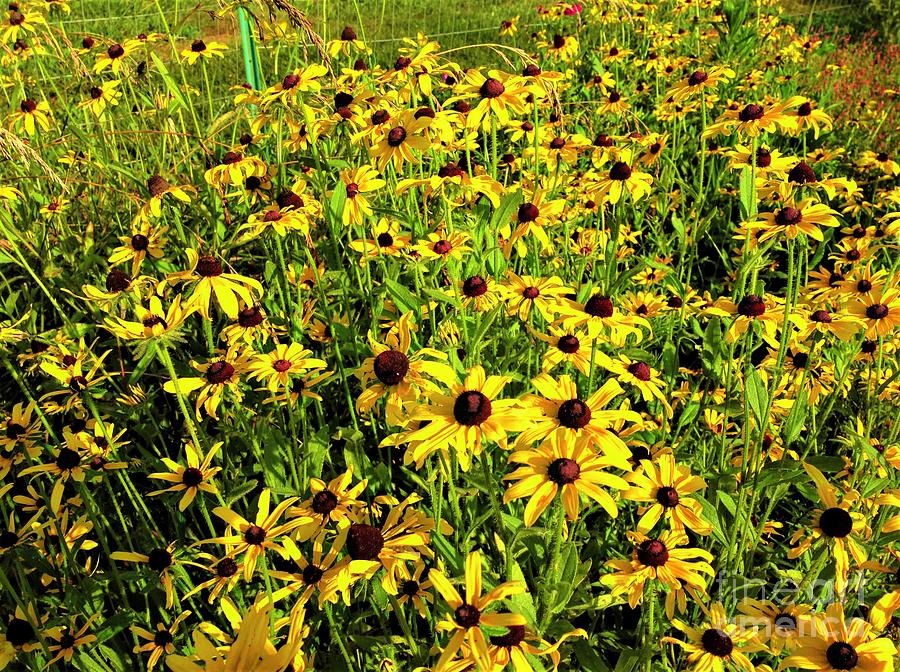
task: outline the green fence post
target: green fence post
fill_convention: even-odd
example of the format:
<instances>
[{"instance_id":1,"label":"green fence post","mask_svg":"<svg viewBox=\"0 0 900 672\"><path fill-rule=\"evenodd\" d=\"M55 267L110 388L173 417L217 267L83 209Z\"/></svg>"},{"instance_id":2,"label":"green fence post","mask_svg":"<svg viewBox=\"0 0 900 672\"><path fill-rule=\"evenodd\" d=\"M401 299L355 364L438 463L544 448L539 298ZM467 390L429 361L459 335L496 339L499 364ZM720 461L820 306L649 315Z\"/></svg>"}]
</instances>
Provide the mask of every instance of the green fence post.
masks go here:
<instances>
[{"instance_id":1,"label":"green fence post","mask_svg":"<svg viewBox=\"0 0 900 672\"><path fill-rule=\"evenodd\" d=\"M242 7L238 7L238 13L241 37L242 52L244 61L246 80L254 89L258 91L262 89L260 70L254 39L250 27L246 10Z\"/></svg>"}]
</instances>

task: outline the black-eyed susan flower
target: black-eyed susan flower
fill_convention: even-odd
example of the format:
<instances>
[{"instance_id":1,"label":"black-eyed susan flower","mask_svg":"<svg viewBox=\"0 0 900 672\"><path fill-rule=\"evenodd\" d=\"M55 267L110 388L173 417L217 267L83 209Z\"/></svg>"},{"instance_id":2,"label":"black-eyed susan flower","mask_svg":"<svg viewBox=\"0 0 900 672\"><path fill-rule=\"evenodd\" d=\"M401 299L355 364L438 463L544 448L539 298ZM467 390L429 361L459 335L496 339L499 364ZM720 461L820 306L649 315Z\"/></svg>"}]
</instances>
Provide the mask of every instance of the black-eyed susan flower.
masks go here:
<instances>
[{"instance_id":1,"label":"black-eyed susan flower","mask_svg":"<svg viewBox=\"0 0 900 672\"><path fill-rule=\"evenodd\" d=\"M770 600L745 597L738 603L737 608L741 613L735 619L736 624L756 631L760 642L766 645L771 652L778 654L785 650L789 652L797 648L799 637L812 633L812 617L812 608L808 605L790 603L778 604Z\"/></svg>"},{"instance_id":2,"label":"black-eyed susan flower","mask_svg":"<svg viewBox=\"0 0 900 672\"><path fill-rule=\"evenodd\" d=\"M634 411L608 408L624 391L615 380L609 380L586 399L582 399L575 383L569 375L563 375L558 380L543 372L531 380L538 395L526 395L522 400L522 406L532 409L529 425L518 437L514 446L518 449L554 435L560 444L586 445L600 451L610 464L626 471L632 470L628 460L630 452L611 427L616 420L639 422L641 418Z\"/></svg>"},{"instance_id":3,"label":"black-eyed susan flower","mask_svg":"<svg viewBox=\"0 0 900 672\"><path fill-rule=\"evenodd\" d=\"M706 615L705 622L699 626L692 626L678 619L673 620L672 624L683 633L687 642L673 637L663 637L661 642L679 645L687 654L687 662L691 669L705 672L725 670L738 670L746 672L755 672L757 669L746 654L760 651L764 647L758 643L755 630L742 628L727 618L723 605L717 603L703 609Z\"/></svg>"},{"instance_id":4,"label":"black-eyed susan flower","mask_svg":"<svg viewBox=\"0 0 900 672\"><path fill-rule=\"evenodd\" d=\"M139 43L134 40L127 40L122 43L113 43L102 53L98 56L93 68L93 72L97 74L101 73L107 69L111 70L113 74L117 75L125 69L125 63L127 58L139 48Z\"/></svg>"},{"instance_id":5,"label":"black-eyed susan flower","mask_svg":"<svg viewBox=\"0 0 900 672\"><path fill-rule=\"evenodd\" d=\"M225 314L233 320L237 317L239 306L238 299L243 300L246 305L254 305L251 289L261 295L263 291L262 285L257 280L235 273L224 271L221 261L212 255L200 255L192 248L187 248L189 269L169 274L168 281L175 284L184 283L191 285L192 291L185 305L186 310L196 309L205 319L210 319L209 307L213 298Z\"/></svg>"},{"instance_id":6,"label":"black-eyed susan flower","mask_svg":"<svg viewBox=\"0 0 900 672\"><path fill-rule=\"evenodd\" d=\"M601 576L602 583L611 588L613 595L627 594L629 605L633 608L642 602L646 584L651 581L666 587L665 610L670 620L677 609L680 614L686 610L687 602L686 591L695 599L705 595L708 578L715 574L710 564L713 558L709 552L698 548L681 548L688 544L688 538L683 532L665 531L657 539L638 533L629 533L629 538L635 545L631 559L614 559L607 562L607 567L615 571Z\"/></svg>"},{"instance_id":7,"label":"black-eyed susan flower","mask_svg":"<svg viewBox=\"0 0 900 672\"><path fill-rule=\"evenodd\" d=\"M406 404L416 402L423 391L439 391L430 379L434 379L449 387L458 381L456 374L445 362L447 358L446 354L432 348L421 348L410 354L411 343L410 322L412 313L404 313L398 322L396 344L392 345L379 342L370 337L369 342L373 356L366 358L356 372L363 389L356 403L359 413L368 413L379 399L386 398L385 418L389 424L396 426L405 423L404 408Z\"/></svg>"},{"instance_id":8,"label":"black-eyed susan flower","mask_svg":"<svg viewBox=\"0 0 900 672\"><path fill-rule=\"evenodd\" d=\"M708 69L698 69L693 71L681 80L673 87L666 92L665 97L679 103L688 98L705 92L706 89L717 87L720 83L734 78L735 73L732 69L722 66L714 66Z\"/></svg>"},{"instance_id":9,"label":"black-eyed susan flower","mask_svg":"<svg viewBox=\"0 0 900 672\"><path fill-rule=\"evenodd\" d=\"M506 125L510 122L511 114L522 114L525 109L525 93L523 83L519 78L496 70L485 72L479 69L470 69L463 80L456 88L458 95L450 100L448 104L458 99L473 101L465 119L467 128L489 129L493 122L497 127Z\"/></svg>"},{"instance_id":10,"label":"black-eyed susan flower","mask_svg":"<svg viewBox=\"0 0 900 672\"><path fill-rule=\"evenodd\" d=\"M50 500L50 509L55 515L59 510L66 483L70 480L80 482L84 481L86 464L83 449L80 443L74 435L68 434L66 444L57 448L53 461L28 467L19 472L20 477L32 474L47 474L55 478Z\"/></svg>"},{"instance_id":11,"label":"black-eyed susan flower","mask_svg":"<svg viewBox=\"0 0 900 672\"><path fill-rule=\"evenodd\" d=\"M814 544L819 542L829 548L835 560L835 590L837 595L842 595L847 585L850 566L850 556L859 565L866 560L865 550L860 542L870 531L863 515L852 510L857 504L859 495L853 491L844 492L839 501L836 489L828 483L821 471L812 465L805 462L804 469L813 481L823 509L813 509L811 527L798 529L791 538L791 543L797 546L788 551L788 558L797 558L809 550Z\"/></svg>"},{"instance_id":12,"label":"black-eyed susan flower","mask_svg":"<svg viewBox=\"0 0 900 672\"><path fill-rule=\"evenodd\" d=\"M556 325L568 330L584 330L591 341L601 338L622 345L629 335L633 335L639 340L643 338L642 329L651 330L650 324L643 317L623 314L614 304L610 297L599 292L588 297L584 303L569 299L562 300L556 310L558 316Z\"/></svg>"},{"instance_id":13,"label":"black-eyed susan flower","mask_svg":"<svg viewBox=\"0 0 900 672\"><path fill-rule=\"evenodd\" d=\"M74 619L66 626L51 628L47 630L48 646L48 651L54 655L49 662L48 666L58 661L62 661L66 664L71 663L76 651L81 647L94 643L98 639L95 635L88 632L94 622L100 617L98 613L85 620L83 627L78 628Z\"/></svg>"},{"instance_id":14,"label":"black-eyed susan flower","mask_svg":"<svg viewBox=\"0 0 900 672\"><path fill-rule=\"evenodd\" d=\"M401 605L411 603L422 618L426 618L428 613L428 606L434 602L434 597L432 593L433 587L432 581L428 577L424 576L426 567L424 560L420 559L413 563L413 569L409 570L408 563L402 562L396 565L396 587L398 591L396 598L397 604Z\"/></svg>"},{"instance_id":15,"label":"black-eyed susan flower","mask_svg":"<svg viewBox=\"0 0 900 672\"><path fill-rule=\"evenodd\" d=\"M353 483L353 469L348 467L346 471L327 483L319 478L311 478L309 483L310 497L296 506L290 507L287 512L289 519L297 521L296 538L301 542L317 536L333 525L338 529L346 528L365 507L365 502L358 497L364 491L368 482L366 478Z\"/></svg>"},{"instance_id":16,"label":"black-eyed susan flower","mask_svg":"<svg viewBox=\"0 0 900 672\"><path fill-rule=\"evenodd\" d=\"M633 360L625 355L619 355L616 359L606 358L602 360L602 366L615 375L620 382L636 388L645 402L658 401L670 416L673 412L665 391L666 385L661 376L660 372L654 369L644 362Z\"/></svg>"},{"instance_id":17,"label":"black-eyed susan flower","mask_svg":"<svg viewBox=\"0 0 900 672\"><path fill-rule=\"evenodd\" d=\"M835 227L840 224L835 216L839 214L823 203L816 203L809 199L794 203L788 203L776 212L770 212L760 213L761 219L749 223L749 229L760 232L756 239L759 244L769 239L784 234L789 240L795 238L801 233L821 242L824 238L820 226Z\"/></svg>"},{"instance_id":18,"label":"black-eyed susan flower","mask_svg":"<svg viewBox=\"0 0 900 672\"><path fill-rule=\"evenodd\" d=\"M327 365L326 361L312 356L312 352L304 347L299 343L280 343L271 351L267 353L254 355L248 366L250 377L263 382L267 390L273 394L281 390L289 388L294 377L302 375L316 369L324 369Z\"/></svg>"},{"instance_id":19,"label":"black-eyed susan flower","mask_svg":"<svg viewBox=\"0 0 900 672\"><path fill-rule=\"evenodd\" d=\"M403 461L421 466L427 457L436 451L455 454L461 468L468 471L473 457L480 455L487 440L506 447L508 433L524 429L528 424L529 417L517 408L517 401L497 398L510 378L503 376L486 376L482 366L475 366L468 373L463 383L454 382L450 387L450 394L431 392L427 394L427 402L416 405L410 412L410 419L423 423L417 428L403 433L396 440L410 444Z\"/></svg>"},{"instance_id":20,"label":"black-eyed susan flower","mask_svg":"<svg viewBox=\"0 0 900 672\"><path fill-rule=\"evenodd\" d=\"M340 172L340 179L345 184L346 198L341 216L344 225L358 225L363 223L365 219L372 216L373 212L370 204L366 197L367 193L374 192L386 185L386 181L379 177L379 173L371 166L363 166L352 170L348 169Z\"/></svg>"},{"instance_id":21,"label":"black-eyed susan flower","mask_svg":"<svg viewBox=\"0 0 900 672\"><path fill-rule=\"evenodd\" d=\"M824 614L816 614L812 619L813 631L798 638L798 647L781 663L781 668L795 668L825 672L852 670L859 672L890 672L894 667L893 662L896 656L896 645L887 637L877 637L870 623L860 618L854 617L846 619L842 602L834 602L828 605Z\"/></svg>"},{"instance_id":22,"label":"black-eyed susan flower","mask_svg":"<svg viewBox=\"0 0 900 672\"><path fill-rule=\"evenodd\" d=\"M888 335L900 325L900 291L893 289L887 289L883 291L872 292L868 297L861 298L848 306L852 315L863 321L866 328L865 334L867 338L882 338Z\"/></svg>"},{"instance_id":23,"label":"black-eyed susan flower","mask_svg":"<svg viewBox=\"0 0 900 672\"><path fill-rule=\"evenodd\" d=\"M183 492L178 507L180 511L184 511L192 502L199 492L205 492L211 494L217 494L218 490L212 480L222 467L211 467L212 460L224 443L220 441L213 444L205 456L190 441L185 444L186 467L171 459L166 457L161 458L163 463L170 471L149 474L149 478L161 480L174 484L167 488L148 493L148 496L155 496L170 492Z\"/></svg>"},{"instance_id":24,"label":"black-eyed susan flower","mask_svg":"<svg viewBox=\"0 0 900 672\"><path fill-rule=\"evenodd\" d=\"M259 496L257 504L257 513L252 523L232 510L221 506L213 509L213 514L227 523L228 527L224 536L208 539L204 543L222 544L225 548L227 557L235 558L243 554L243 575L245 581L249 581L255 572L259 559L270 549L285 558L286 552L279 539L297 526L298 520L280 522L286 510L296 502L297 497L288 497L270 511L271 493L270 489L264 489Z\"/></svg>"},{"instance_id":25,"label":"black-eyed susan flower","mask_svg":"<svg viewBox=\"0 0 900 672\"><path fill-rule=\"evenodd\" d=\"M661 519L665 519L666 523L674 530L682 532L686 529L698 535L709 535L712 530L711 524L704 519L702 513L702 504L689 495L704 489L706 485L703 479L692 474L689 466L677 464L673 453L662 453L655 461L647 460L642 461L640 467L627 477L632 486L622 492L622 498L641 503L637 531L643 534L649 534Z\"/></svg>"},{"instance_id":26,"label":"black-eyed susan flower","mask_svg":"<svg viewBox=\"0 0 900 672\"><path fill-rule=\"evenodd\" d=\"M249 353L233 347L226 352L204 363L192 362L193 368L202 375L191 377L181 377L167 381L162 388L167 392L186 396L192 392L200 390L194 406L198 419L202 418L201 407L211 418L218 419L217 411L227 390L236 401L242 399L239 385L241 377L249 370Z\"/></svg>"},{"instance_id":27,"label":"black-eyed susan flower","mask_svg":"<svg viewBox=\"0 0 900 672\"><path fill-rule=\"evenodd\" d=\"M120 237L121 245L114 249L108 260L111 264L116 265L123 263L131 262L131 276L136 277L139 273L142 263L148 256L154 259L159 259L163 257L167 228L161 225L152 225L148 222L137 222L130 235Z\"/></svg>"},{"instance_id":28,"label":"black-eyed susan flower","mask_svg":"<svg viewBox=\"0 0 900 672\"><path fill-rule=\"evenodd\" d=\"M339 570L335 565L338 555L344 548L349 528L344 527L331 541L330 548L325 553L325 534L320 534L312 540L312 555L307 559L290 537L283 540L287 560L294 564L292 571L276 570L271 572L272 577L288 583L272 595L276 599L289 595L296 595L295 609L303 607L317 590L320 605L330 602L336 602L338 598L336 578Z\"/></svg>"},{"instance_id":29,"label":"black-eyed susan flower","mask_svg":"<svg viewBox=\"0 0 900 672\"><path fill-rule=\"evenodd\" d=\"M201 39L195 39L189 46L181 51L181 55L184 61L191 65L202 59L224 58L224 51L228 48L226 44L214 41L207 42Z\"/></svg>"},{"instance_id":30,"label":"black-eyed susan flower","mask_svg":"<svg viewBox=\"0 0 900 672\"><path fill-rule=\"evenodd\" d=\"M103 324L104 328L120 338L127 340L147 340L159 338L173 339L177 337L177 331L182 325L185 319L192 313L192 309L183 308L181 304L181 295L176 295L167 308L163 306L162 298L157 294L152 294L145 305L134 305L135 322L116 317L107 317Z\"/></svg>"},{"instance_id":31,"label":"black-eyed susan flower","mask_svg":"<svg viewBox=\"0 0 900 672\"><path fill-rule=\"evenodd\" d=\"M629 485L624 479L607 471L610 466L622 467L620 461L595 452L593 446L567 440L564 434L554 433L536 449L517 450L509 456L510 463L523 464L503 479L517 481L508 488L503 499L505 503L523 497L530 497L524 512L524 524L530 528L559 492L563 507L569 520L577 520L581 509L581 495L585 495L598 503L613 518L617 517L618 510L614 499L603 487L622 491Z\"/></svg>"},{"instance_id":32,"label":"black-eyed susan flower","mask_svg":"<svg viewBox=\"0 0 900 672\"><path fill-rule=\"evenodd\" d=\"M557 275L546 278L527 275L519 276L511 270L507 272L501 287L504 293L503 300L506 305L508 314L517 316L522 322L527 321L533 307L546 321L552 321L554 312L553 310L560 298L571 291Z\"/></svg>"},{"instance_id":33,"label":"black-eyed susan flower","mask_svg":"<svg viewBox=\"0 0 900 672\"><path fill-rule=\"evenodd\" d=\"M410 244L410 236L402 233L400 221L385 217L381 217L371 228L372 238L357 239L350 242L350 248L361 254L360 264L364 265L369 260L376 259L381 256L400 256Z\"/></svg>"},{"instance_id":34,"label":"black-eyed susan flower","mask_svg":"<svg viewBox=\"0 0 900 672\"><path fill-rule=\"evenodd\" d=\"M484 594L483 587L481 553L474 551L467 556L465 566L465 598L461 595L442 572L436 569L429 570L429 579L452 612L437 625L439 630L454 633L433 668L437 672L445 672L450 661L465 645L472 655L471 664L476 664L485 670L493 668L487 641L481 627L513 627L526 625L525 617L517 614L486 611L494 604L527 590L523 582L505 582Z\"/></svg>"},{"instance_id":35,"label":"black-eyed susan flower","mask_svg":"<svg viewBox=\"0 0 900 672\"><path fill-rule=\"evenodd\" d=\"M610 167L597 174L593 173L588 176L588 182L585 187L589 195L596 201L613 204L618 203L626 193L636 202L650 193L653 180L652 175L635 169L631 150L622 150Z\"/></svg>"},{"instance_id":36,"label":"black-eyed susan flower","mask_svg":"<svg viewBox=\"0 0 900 672\"><path fill-rule=\"evenodd\" d=\"M167 628L163 622L157 623L154 633L140 626L131 626L131 631L140 639L147 643L138 643L134 648L133 653L150 653L147 663L147 672L152 672L162 656L172 654L175 650L174 641L180 624L190 615L191 611L182 611Z\"/></svg>"},{"instance_id":37,"label":"black-eyed susan flower","mask_svg":"<svg viewBox=\"0 0 900 672\"><path fill-rule=\"evenodd\" d=\"M174 552L176 544L173 542L166 546L152 549L147 554L125 551L119 551L111 553L110 558L117 561L136 563L147 566L152 571L159 575L159 580L165 590L166 598L166 608L171 609L174 603L174 588L172 576L173 567L177 564Z\"/></svg>"},{"instance_id":38,"label":"black-eyed susan flower","mask_svg":"<svg viewBox=\"0 0 900 672\"><path fill-rule=\"evenodd\" d=\"M28 136L32 136L39 130L48 131L52 122L52 111L47 101L36 101L30 98L26 98L20 103L17 111L8 116L8 126L11 130L22 129Z\"/></svg>"},{"instance_id":39,"label":"black-eyed susan flower","mask_svg":"<svg viewBox=\"0 0 900 672\"><path fill-rule=\"evenodd\" d=\"M98 119L103 119L108 109L118 105L122 94L118 89L122 80L111 80L89 88L88 97L79 103L79 107L87 110Z\"/></svg>"}]
</instances>

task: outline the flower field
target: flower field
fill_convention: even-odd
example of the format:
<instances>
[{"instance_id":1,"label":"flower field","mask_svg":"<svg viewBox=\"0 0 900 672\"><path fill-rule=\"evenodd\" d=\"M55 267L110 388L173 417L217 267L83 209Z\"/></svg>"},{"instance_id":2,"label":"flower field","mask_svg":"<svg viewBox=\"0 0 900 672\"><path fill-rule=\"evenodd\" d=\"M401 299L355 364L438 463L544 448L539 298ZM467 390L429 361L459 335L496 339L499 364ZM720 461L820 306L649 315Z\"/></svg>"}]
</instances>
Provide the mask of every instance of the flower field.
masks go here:
<instances>
[{"instance_id":1,"label":"flower field","mask_svg":"<svg viewBox=\"0 0 900 672\"><path fill-rule=\"evenodd\" d=\"M231 672L425 672L894 670L900 631L900 52L877 34L826 34L771 0L629 0L452 6L452 20L428 23L430 2L418 7L408 37L365 39L386 5L347 6L323 21L287 0L205 1L193 8L162 0L140 1L144 15L93 17L78 0L11 0L0 30L0 670ZM489 32L457 29L464 15L481 12L496 24Z\"/></svg>"}]
</instances>

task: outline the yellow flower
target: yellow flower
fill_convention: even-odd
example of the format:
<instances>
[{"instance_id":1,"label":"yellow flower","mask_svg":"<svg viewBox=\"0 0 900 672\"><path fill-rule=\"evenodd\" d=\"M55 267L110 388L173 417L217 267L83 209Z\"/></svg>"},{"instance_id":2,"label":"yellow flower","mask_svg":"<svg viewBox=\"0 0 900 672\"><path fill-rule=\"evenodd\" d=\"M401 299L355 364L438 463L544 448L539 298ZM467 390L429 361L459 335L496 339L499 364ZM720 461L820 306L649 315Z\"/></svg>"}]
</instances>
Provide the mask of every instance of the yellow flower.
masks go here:
<instances>
[{"instance_id":1,"label":"yellow flower","mask_svg":"<svg viewBox=\"0 0 900 672\"><path fill-rule=\"evenodd\" d=\"M798 637L798 647L782 663L780 668L796 668L826 672L834 670L854 670L858 672L892 672L896 655L896 645L886 637L876 637L871 624L860 618L846 619L842 602L834 602L829 604L824 615L815 615L812 620L813 628L811 634Z\"/></svg>"},{"instance_id":2,"label":"yellow flower","mask_svg":"<svg viewBox=\"0 0 900 672\"><path fill-rule=\"evenodd\" d=\"M509 487L503 498L504 503L523 497L530 497L524 512L524 524L530 528L559 492L568 520L577 520L581 509L580 495L585 495L598 503L614 519L618 512L614 499L599 486L621 490L627 489L628 483L623 479L605 470L611 466L621 467L622 463L603 454L594 453L593 447L585 444L579 445L554 432L538 449L517 450L509 456L509 462L524 464L503 479L519 481Z\"/></svg>"},{"instance_id":3,"label":"yellow flower","mask_svg":"<svg viewBox=\"0 0 900 672\"><path fill-rule=\"evenodd\" d=\"M118 105L122 94L118 90L119 85L121 84L121 80L112 80L97 86L92 86L89 91L89 97L79 103L79 107L89 110L97 119L102 119L108 108Z\"/></svg>"},{"instance_id":4,"label":"yellow flower","mask_svg":"<svg viewBox=\"0 0 900 672\"><path fill-rule=\"evenodd\" d=\"M477 664L483 671L493 669L486 639L481 627L506 627L525 626L526 622L523 616L511 613L488 613L487 609L493 604L512 596L526 592L526 585L522 582L505 582L483 595L481 555L477 550L467 556L465 564L465 600L441 571L434 569L429 570L429 580L453 613L438 623L437 629L454 633L433 668L434 672L444 672L449 662L465 644L470 649L473 664Z\"/></svg>"},{"instance_id":5,"label":"yellow flower","mask_svg":"<svg viewBox=\"0 0 900 672\"><path fill-rule=\"evenodd\" d=\"M190 47L181 51L181 56L187 63L192 65L200 59L210 59L214 57L224 58L224 51L229 47L222 43L213 41L209 42L205 42L200 39L196 39L191 43Z\"/></svg>"},{"instance_id":6,"label":"yellow flower","mask_svg":"<svg viewBox=\"0 0 900 672\"><path fill-rule=\"evenodd\" d=\"M705 594L707 579L704 575L712 577L715 573L710 563L713 558L709 552L698 548L679 548L688 544L688 538L683 532L670 530L664 532L657 538L648 537L640 533L628 533L629 538L635 545L631 560L621 559L610 560L606 566L616 571L601 576L601 583L610 587L613 595L627 594L629 605L633 608L642 602L647 581L657 581L667 588L665 603L666 614L671 620L676 608L682 614L686 609L686 590L696 599Z\"/></svg>"},{"instance_id":7,"label":"yellow flower","mask_svg":"<svg viewBox=\"0 0 900 672\"><path fill-rule=\"evenodd\" d=\"M148 493L148 496L155 496L170 492L184 492L179 501L178 509L183 512L191 503L200 491L212 494L217 494L218 490L211 480L221 469L221 467L210 467L212 460L223 444L222 442L215 442L205 456L190 442L186 442L185 449L187 468L166 457L161 458L163 463L171 471L149 474L149 478L166 481L175 484L168 488Z\"/></svg>"},{"instance_id":8,"label":"yellow flower","mask_svg":"<svg viewBox=\"0 0 900 672\"><path fill-rule=\"evenodd\" d=\"M204 375L200 377L189 377L170 380L163 385L164 390L174 394L185 395L200 389L195 408L199 420L201 406L211 418L218 419L217 411L226 389L230 389L237 402L242 398L238 385L240 378L249 368L249 357L247 351L241 352L233 347L224 354L203 364L192 363L193 367Z\"/></svg>"},{"instance_id":9,"label":"yellow flower","mask_svg":"<svg viewBox=\"0 0 900 672\"><path fill-rule=\"evenodd\" d=\"M345 184L346 197L342 213L342 221L344 225L358 225L363 223L367 217L372 217L373 211L365 194L375 191L385 186L386 181L378 177L378 172L371 166L364 166L353 170L346 169L340 172L340 179Z\"/></svg>"},{"instance_id":10,"label":"yellow flower","mask_svg":"<svg viewBox=\"0 0 900 672\"><path fill-rule=\"evenodd\" d=\"M234 273L224 272L221 261L212 255L201 256L192 248L187 248L187 254L190 268L184 271L169 274L167 278L169 282L176 283L184 282L193 285L193 290L185 306L187 310L197 310L205 319L210 319L209 307L213 296L221 309L230 319L236 319L239 309L238 297L247 305L254 305L255 302L250 290L254 290L261 295L264 288L257 280Z\"/></svg>"},{"instance_id":11,"label":"yellow flower","mask_svg":"<svg viewBox=\"0 0 900 672\"><path fill-rule=\"evenodd\" d=\"M712 530L712 525L702 518L702 504L688 495L706 488L706 484L700 477L691 475L690 467L677 465L673 453L664 453L657 458L657 466L650 460L642 460L640 468L627 477L633 486L622 492L622 497L633 501L652 504L639 508L640 518L637 525L637 532L647 535L663 517L674 531L682 532L687 529L696 534L709 535Z\"/></svg>"},{"instance_id":12,"label":"yellow flower","mask_svg":"<svg viewBox=\"0 0 900 672\"><path fill-rule=\"evenodd\" d=\"M251 378L265 381L265 389L273 394L282 389L290 388L294 377L305 374L314 369L322 369L328 365L325 361L311 356L312 352L306 349L299 343L282 344L276 344L274 349L268 353L255 355L250 363L248 368Z\"/></svg>"},{"instance_id":13,"label":"yellow flower","mask_svg":"<svg viewBox=\"0 0 900 672\"><path fill-rule=\"evenodd\" d=\"M10 115L8 125L10 130L23 129L28 136L33 136L39 127L43 132L49 130L52 119L52 112L49 104L45 101L38 102L32 99L28 98L20 103L18 111Z\"/></svg>"}]
</instances>

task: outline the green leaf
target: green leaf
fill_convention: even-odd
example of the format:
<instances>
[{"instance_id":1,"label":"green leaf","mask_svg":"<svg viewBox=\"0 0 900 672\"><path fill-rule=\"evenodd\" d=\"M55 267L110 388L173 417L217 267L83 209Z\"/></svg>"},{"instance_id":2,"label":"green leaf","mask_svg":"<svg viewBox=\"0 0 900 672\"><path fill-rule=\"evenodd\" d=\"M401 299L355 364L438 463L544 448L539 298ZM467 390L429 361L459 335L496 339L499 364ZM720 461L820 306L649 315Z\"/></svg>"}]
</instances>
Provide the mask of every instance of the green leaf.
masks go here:
<instances>
[{"instance_id":1,"label":"green leaf","mask_svg":"<svg viewBox=\"0 0 900 672\"><path fill-rule=\"evenodd\" d=\"M514 595L509 598L509 601L518 613L524 616L530 624L537 624L537 614L532 595L527 592ZM509 580L514 581L527 582L519 564L513 559L510 569L510 573Z\"/></svg>"},{"instance_id":2,"label":"green leaf","mask_svg":"<svg viewBox=\"0 0 900 672\"><path fill-rule=\"evenodd\" d=\"M151 50L150 55L157 69L165 84L167 90L183 110L189 110L190 108L179 87L170 74L164 63L156 53Z\"/></svg>"},{"instance_id":3,"label":"green leaf","mask_svg":"<svg viewBox=\"0 0 900 672\"><path fill-rule=\"evenodd\" d=\"M418 313L421 302L408 288L389 278L385 278L384 283L385 287L401 313L412 312Z\"/></svg>"},{"instance_id":4,"label":"green leaf","mask_svg":"<svg viewBox=\"0 0 900 672\"><path fill-rule=\"evenodd\" d=\"M759 426L763 425L766 421L766 417L768 405L768 394L764 383L756 368L751 368L747 376L745 386L745 392L749 404Z\"/></svg>"},{"instance_id":5,"label":"green leaf","mask_svg":"<svg viewBox=\"0 0 900 672\"><path fill-rule=\"evenodd\" d=\"M752 171L751 167L743 167L740 178L740 206L741 216L744 221L749 220L756 212L756 202L754 198L753 179Z\"/></svg>"},{"instance_id":6,"label":"green leaf","mask_svg":"<svg viewBox=\"0 0 900 672\"><path fill-rule=\"evenodd\" d=\"M807 412L808 391L804 389L794 402L783 426L783 440L786 447L793 443L799 436L804 425Z\"/></svg>"},{"instance_id":7,"label":"green leaf","mask_svg":"<svg viewBox=\"0 0 900 672\"><path fill-rule=\"evenodd\" d=\"M523 199L523 195L521 191L515 191L508 194L502 198L499 205L495 210L489 222L489 229L492 235L496 236L497 231L507 222L511 219L514 209L516 209Z\"/></svg>"},{"instance_id":8,"label":"green leaf","mask_svg":"<svg viewBox=\"0 0 900 672\"><path fill-rule=\"evenodd\" d=\"M573 646L575 656L582 670L586 672L610 672L610 668L599 656L594 650L589 642L582 639L574 641Z\"/></svg>"},{"instance_id":9,"label":"green leaf","mask_svg":"<svg viewBox=\"0 0 900 672\"><path fill-rule=\"evenodd\" d=\"M331 222L339 225L342 221L342 215L347 197L346 186L342 180L339 180L335 186L328 206Z\"/></svg>"}]
</instances>

